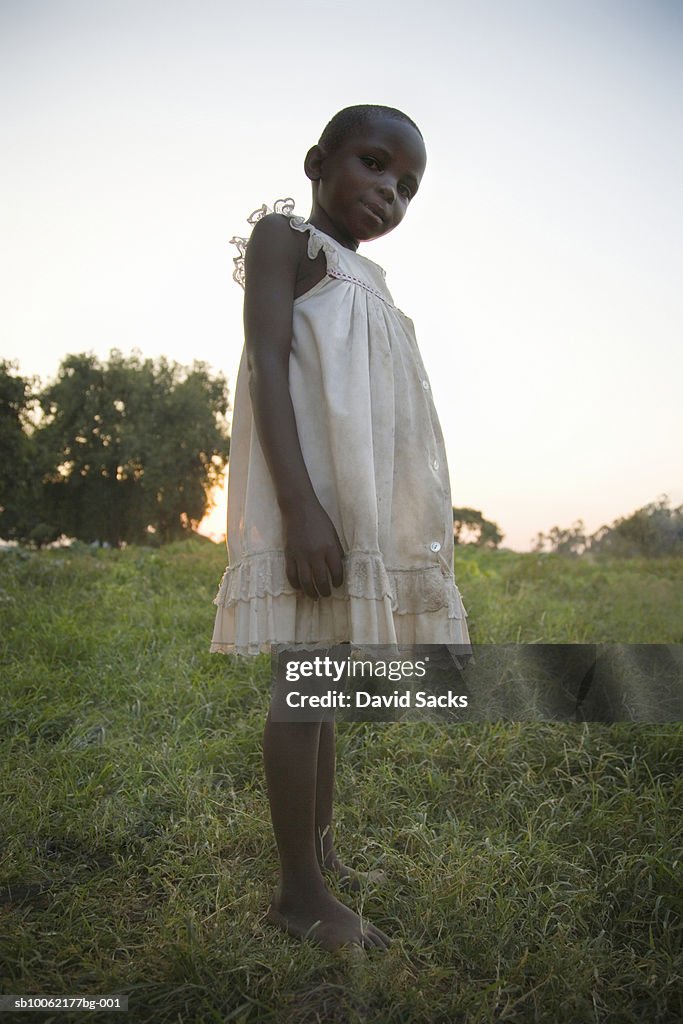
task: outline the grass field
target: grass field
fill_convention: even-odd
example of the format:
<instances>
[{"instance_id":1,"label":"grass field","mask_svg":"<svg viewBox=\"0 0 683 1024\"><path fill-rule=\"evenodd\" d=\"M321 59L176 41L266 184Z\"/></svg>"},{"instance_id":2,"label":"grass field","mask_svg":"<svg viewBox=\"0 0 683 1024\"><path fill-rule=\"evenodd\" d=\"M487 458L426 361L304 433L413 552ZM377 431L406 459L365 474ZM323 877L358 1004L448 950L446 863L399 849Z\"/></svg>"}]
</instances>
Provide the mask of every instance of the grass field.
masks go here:
<instances>
[{"instance_id":1,"label":"grass field","mask_svg":"<svg viewBox=\"0 0 683 1024\"><path fill-rule=\"evenodd\" d=\"M213 617L212 601L224 564L224 548L196 540L159 549L0 551L1 749L0 985L3 993L86 995L121 992L130 996L129 1021L140 1022L500 1022L678 1022L683 1017L681 939L681 729L679 725L357 723L339 726L337 819L340 851L361 867L382 863L389 880L382 889L343 898L394 937L387 955L330 954L282 935L263 922L277 870L261 765L260 738L268 701L269 663L264 657L243 664L207 652ZM683 560L607 562L566 561L555 556L463 550L455 564L475 643L534 642L682 643ZM16 1015L17 1020L89 1020L94 1013Z\"/></svg>"}]
</instances>

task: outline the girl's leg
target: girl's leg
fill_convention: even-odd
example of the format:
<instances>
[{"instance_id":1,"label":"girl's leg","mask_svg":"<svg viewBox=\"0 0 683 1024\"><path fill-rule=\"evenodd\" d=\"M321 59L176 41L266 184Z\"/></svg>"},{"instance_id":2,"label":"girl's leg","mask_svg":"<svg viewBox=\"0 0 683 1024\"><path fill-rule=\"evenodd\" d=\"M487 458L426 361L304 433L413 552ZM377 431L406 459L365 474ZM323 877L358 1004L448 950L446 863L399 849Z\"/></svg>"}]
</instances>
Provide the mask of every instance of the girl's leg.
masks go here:
<instances>
[{"instance_id":1,"label":"girl's leg","mask_svg":"<svg viewBox=\"0 0 683 1024\"><path fill-rule=\"evenodd\" d=\"M321 868L336 874L348 889L358 891L365 882L378 883L384 879L384 873L379 870L367 872L356 871L344 864L340 859L336 850L332 825L335 775L335 722L321 722L318 748L315 814L316 855Z\"/></svg>"},{"instance_id":2,"label":"girl's leg","mask_svg":"<svg viewBox=\"0 0 683 1024\"><path fill-rule=\"evenodd\" d=\"M320 722L273 722L269 711L263 738L264 765L272 820L280 861L280 897L285 900L302 890L309 892L322 891L325 887L311 839L314 830L313 811L315 804L316 778Z\"/></svg>"},{"instance_id":3,"label":"girl's leg","mask_svg":"<svg viewBox=\"0 0 683 1024\"><path fill-rule=\"evenodd\" d=\"M350 943L386 948L389 941L385 934L337 900L328 890L323 879L316 854L315 834L316 783L321 723L273 722L269 713L264 733L264 761L271 814L280 860L280 883L272 901L268 916L272 922L298 937L309 937L331 950Z\"/></svg>"},{"instance_id":4,"label":"girl's leg","mask_svg":"<svg viewBox=\"0 0 683 1024\"><path fill-rule=\"evenodd\" d=\"M335 726L333 722L322 722L318 749L315 815L316 856L322 869L335 870L335 866L339 861L335 848L332 830L334 788L336 759L335 740Z\"/></svg>"}]
</instances>

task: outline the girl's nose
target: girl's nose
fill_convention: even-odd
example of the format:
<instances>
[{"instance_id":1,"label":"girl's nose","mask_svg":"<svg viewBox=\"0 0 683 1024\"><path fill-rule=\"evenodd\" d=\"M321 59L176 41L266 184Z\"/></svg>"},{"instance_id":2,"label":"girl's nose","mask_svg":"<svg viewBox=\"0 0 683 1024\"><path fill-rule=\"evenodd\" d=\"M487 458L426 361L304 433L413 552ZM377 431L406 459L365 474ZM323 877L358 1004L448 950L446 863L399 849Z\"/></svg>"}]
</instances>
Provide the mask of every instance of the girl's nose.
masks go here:
<instances>
[{"instance_id":1,"label":"girl's nose","mask_svg":"<svg viewBox=\"0 0 683 1024\"><path fill-rule=\"evenodd\" d=\"M396 196L396 192L394 188L387 182L382 182L379 187L379 191L383 198L388 202L393 203Z\"/></svg>"}]
</instances>

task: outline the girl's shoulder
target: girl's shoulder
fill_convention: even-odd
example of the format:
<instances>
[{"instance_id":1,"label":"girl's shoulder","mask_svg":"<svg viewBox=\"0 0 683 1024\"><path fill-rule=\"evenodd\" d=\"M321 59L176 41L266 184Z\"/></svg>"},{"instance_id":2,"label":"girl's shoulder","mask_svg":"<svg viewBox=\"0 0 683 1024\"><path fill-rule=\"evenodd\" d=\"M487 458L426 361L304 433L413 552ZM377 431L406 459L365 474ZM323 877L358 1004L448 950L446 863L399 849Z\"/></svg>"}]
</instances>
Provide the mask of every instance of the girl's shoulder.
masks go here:
<instances>
[{"instance_id":1,"label":"girl's shoulder","mask_svg":"<svg viewBox=\"0 0 683 1024\"><path fill-rule=\"evenodd\" d=\"M273 212L267 214L256 223L248 241L248 251L250 255L254 255L256 251L266 253L270 259L298 260L306 255L306 241L299 232L291 230L289 218L282 214Z\"/></svg>"},{"instance_id":2,"label":"girl's shoulder","mask_svg":"<svg viewBox=\"0 0 683 1024\"><path fill-rule=\"evenodd\" d=\"M286 216L272 212L260 219L250 237L245 260L245 281L257 281L270 289L283 287L292 289L291 296L295 300L308 292L325 277L327 268L324 254L318 251L312 252L310 238L298 230L291 230L295 226Z\"/></svg>"},{"instance_id":3,"label":"girl's shoulder","mask_svg":"<svg viewBox=\"0 0 683 1024\"><path fill-rule=\"evenodd\" d=\"M275 212L269 212L259 219L252 231L249 241L250 243L255 238L265 238L276 241L281 240L286 245L289 240L298 241L298 233L291 230L289 217L283 214Z\"/></svg>"},{"instance_id":4,"label":"girl's shoulder","mask_svg":"<svg viewBox=\"0 0 683 1024\"><path fill-rule=\"evenodd\" d=\"M294 264L298 266L305 259L307 251L307 242L298 231L291 230L290 217L294 204L292 200L281 200L276 202L272 211L264 204L247 218L247 222L253 227L249 237L235 236L229 241L238 248L238 254L233 260L234 266L233 279L244 288L245 282L245 268L248 250L250 264L274 261L284 268Z\"/></svg>"}]
</instances>

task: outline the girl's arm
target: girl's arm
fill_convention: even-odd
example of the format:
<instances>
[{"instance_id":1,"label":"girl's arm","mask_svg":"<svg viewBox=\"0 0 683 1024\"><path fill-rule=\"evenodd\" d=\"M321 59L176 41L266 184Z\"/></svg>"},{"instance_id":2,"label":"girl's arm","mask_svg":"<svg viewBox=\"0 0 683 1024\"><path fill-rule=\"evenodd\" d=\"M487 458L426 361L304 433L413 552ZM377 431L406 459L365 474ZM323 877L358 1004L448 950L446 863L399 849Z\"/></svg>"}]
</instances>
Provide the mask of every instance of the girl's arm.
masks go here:
<instances>
[{"instance_id":1,"label":"girl's arm","mask_svg":"<svg viewBox=\"0 0 683 1024\"><path fill-rule=\"evenodd\" d=\"M287 221L279 215L268 215L256 223L246 250L244 320L250 392L257 433L274 485L283 520L287 576L293 588L303 590L311 599L331 595L330 585L339 587L343 578L343 549L331 520L316 497L302 454L289 387L289 361L292 339L293 304L299 264L306 258L306 237L292 231Z\"/></svg>"}]
</instances>

